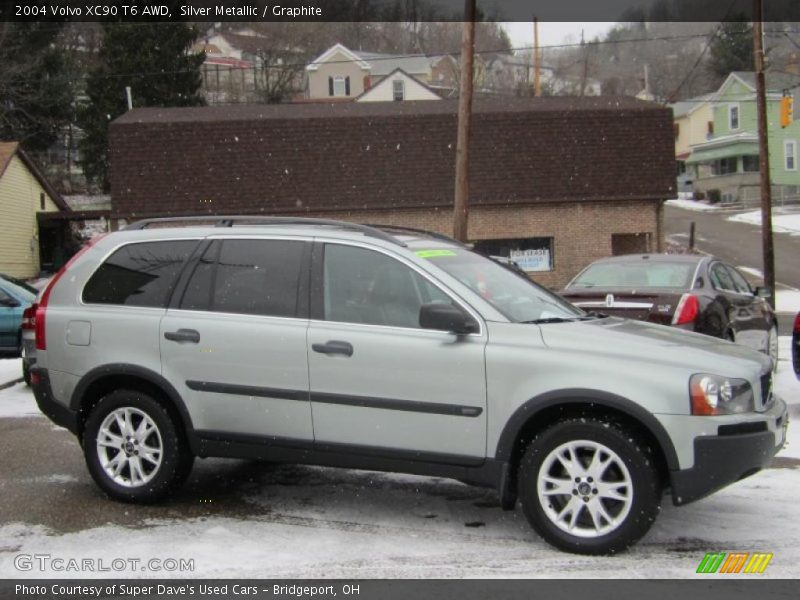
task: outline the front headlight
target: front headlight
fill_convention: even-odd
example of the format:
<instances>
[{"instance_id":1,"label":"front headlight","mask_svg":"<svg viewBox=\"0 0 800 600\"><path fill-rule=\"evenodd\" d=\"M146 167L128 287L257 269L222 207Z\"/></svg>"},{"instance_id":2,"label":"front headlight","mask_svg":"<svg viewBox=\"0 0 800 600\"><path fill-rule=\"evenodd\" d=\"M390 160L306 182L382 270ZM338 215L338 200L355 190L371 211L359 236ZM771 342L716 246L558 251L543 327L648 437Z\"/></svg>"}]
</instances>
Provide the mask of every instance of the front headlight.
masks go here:
<instances>
[{"instance_id":1,"label":"front headlight","mask_svg":"<svg viewBox=\"0 0 800 600\"><path fill-rule=\"evenodd\" d=\"M707 374L695 374L690 379L691 411L693 415L723 415L749 412L754 410L754 396L751 386L746 380L729 378Z\"/></svg>"}]
</instances>

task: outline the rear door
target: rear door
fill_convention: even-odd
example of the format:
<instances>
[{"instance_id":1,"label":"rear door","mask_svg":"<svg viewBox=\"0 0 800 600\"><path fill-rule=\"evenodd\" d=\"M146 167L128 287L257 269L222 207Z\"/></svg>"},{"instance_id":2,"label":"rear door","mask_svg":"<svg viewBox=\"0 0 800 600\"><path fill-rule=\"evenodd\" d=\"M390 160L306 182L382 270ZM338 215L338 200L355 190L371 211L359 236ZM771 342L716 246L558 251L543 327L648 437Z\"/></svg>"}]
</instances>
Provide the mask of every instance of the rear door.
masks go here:
<instances>
[{"instance_id":1,"label":"rear door","mask_svg":"<svg viewBox=\"0 0 800 600\"><path fill-rule=\"evenodd\" d=\"M13 306L18 303L11 295L0 287L0 349L6 350L18 348L18 340L20 328L22 307L18 306Z\"/></svg>"},{"instance_id":2,"label":"rear door","mask_svg":"<svg viewBox=\"0 0 800 600\"><path fill-rule=\"evenodd\" d=\"M234 439L238 436L269 438L279 444L300 441L310 444L313 439L308 391L308 370L306 352L309 242L297 239L229 238L212 240L188 269L186 278L161 323L160 343L164 376L174 384L186 402L195 428L201 436L222 439Z\"/></svg>"},{"instance_id":3,"label":"rear door","mask_svg":"<svg viewBox=\"0 0 800 600\"><path fill-rule=\"evenodd\" d=\"M458 336L446 332L422 329L418 324L421 304L435 302L454 303L469 311L409 263L375 249L338 243L316 244L312 280L312 319L307 337L315 443L319 448L344 448L352 451L459 464L475 464L484 460L486 449L486 385L484 351L487 340L485 325L478 334Z\"/></svg>"}]
</instances>

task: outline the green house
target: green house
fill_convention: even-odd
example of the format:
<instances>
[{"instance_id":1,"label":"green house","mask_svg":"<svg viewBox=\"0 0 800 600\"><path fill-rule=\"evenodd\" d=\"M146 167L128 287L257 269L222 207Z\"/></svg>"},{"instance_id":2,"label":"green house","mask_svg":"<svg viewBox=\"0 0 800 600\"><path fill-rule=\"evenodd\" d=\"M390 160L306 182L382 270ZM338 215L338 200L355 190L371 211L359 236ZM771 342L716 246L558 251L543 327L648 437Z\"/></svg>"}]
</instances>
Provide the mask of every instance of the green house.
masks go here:
<instances>
[{"instance_id":1,"label":"green house","mask_svg":"<svg viewBox=\"0 0 800 600\"><path fill-rule=\"evenodd\" d=\"M760 186L755 73L751 72L732 72L711 100L713 127L705 142L691 146L691 153L686 163L691 171L694 191L703 193L707 197L724 202L741 203L746 206L760 204ZM797 92L800 87L800 75L769 72L766 76L767 98L768 142L770 165L770 177L773 188L773 203L800 202L800 171L798 167L800 147L800 116L786 128L780 127L780 100L784 93Z\"/></svg>"}]
</instances>

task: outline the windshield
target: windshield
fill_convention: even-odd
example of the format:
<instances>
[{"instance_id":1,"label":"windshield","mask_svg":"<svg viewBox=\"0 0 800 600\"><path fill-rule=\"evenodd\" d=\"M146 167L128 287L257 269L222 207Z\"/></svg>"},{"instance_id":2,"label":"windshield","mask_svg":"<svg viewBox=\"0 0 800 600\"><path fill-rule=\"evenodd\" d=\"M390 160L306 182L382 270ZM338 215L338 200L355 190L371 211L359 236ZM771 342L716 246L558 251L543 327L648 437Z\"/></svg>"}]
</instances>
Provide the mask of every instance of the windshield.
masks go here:
<instances>
[{"instance_id":1,"label":"windshield","mask_svg":"<svg viewBox=\"0 0 800 600\"><path fill-rule=\"evenodd\" d=\"M584 313L561 298L507 267L466 249L454 248L429 250L418 250L414 253L419 257L428 260L473 290L511 321L518 322L571 320L583 317Z\"/></svg>"},{"instance_id":2,"label":"windshield","mask_svg":"<svg viewBox=\"0 0 800 600\"><path fill-rule=\"evenodd\" d=\"M23 281L17 279L6 275L0 275L0 279L6 282L5 286L10 289L12 293L27 302L33 302L38 294L38 291Z\"/></svg>"},{"instance_id":3,"label":"windshield","mask_svg":"<svg viewBox=\"0 0 800 600\"><path fill-rule=\"evenodd\" d=\"M589 266L569 284L568 288L623 288L632 289L665 288L687 289L691 287L693 275L697 265L693 263L667 263L659 262L647 263L639 262L620 262L600 263Z\"/></svg>"}]
</instances>

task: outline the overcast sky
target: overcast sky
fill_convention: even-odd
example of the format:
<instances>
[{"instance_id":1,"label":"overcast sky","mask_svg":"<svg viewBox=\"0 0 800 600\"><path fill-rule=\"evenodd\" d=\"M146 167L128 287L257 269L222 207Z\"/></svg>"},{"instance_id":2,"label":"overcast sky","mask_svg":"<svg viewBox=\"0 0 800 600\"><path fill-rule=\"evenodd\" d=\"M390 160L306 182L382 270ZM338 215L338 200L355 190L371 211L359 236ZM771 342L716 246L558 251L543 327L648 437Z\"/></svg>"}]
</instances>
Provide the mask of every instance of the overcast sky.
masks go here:
<instances>
[{"instance_id":1,"label":"overcast sky","mask_svg":"<svg viewBox=\"0 0 800 600\"><path fill-rule=\"evenodd\" d=\"M553 45L572 42L579 42L582 28L587 41L608 31L615 24L606 22L539 22L539 42L541 46ZM533 45L533 24L522 22L507 22L502 24L507 32L514 48L529 47Z\"/></svg>"}]
</instances>

